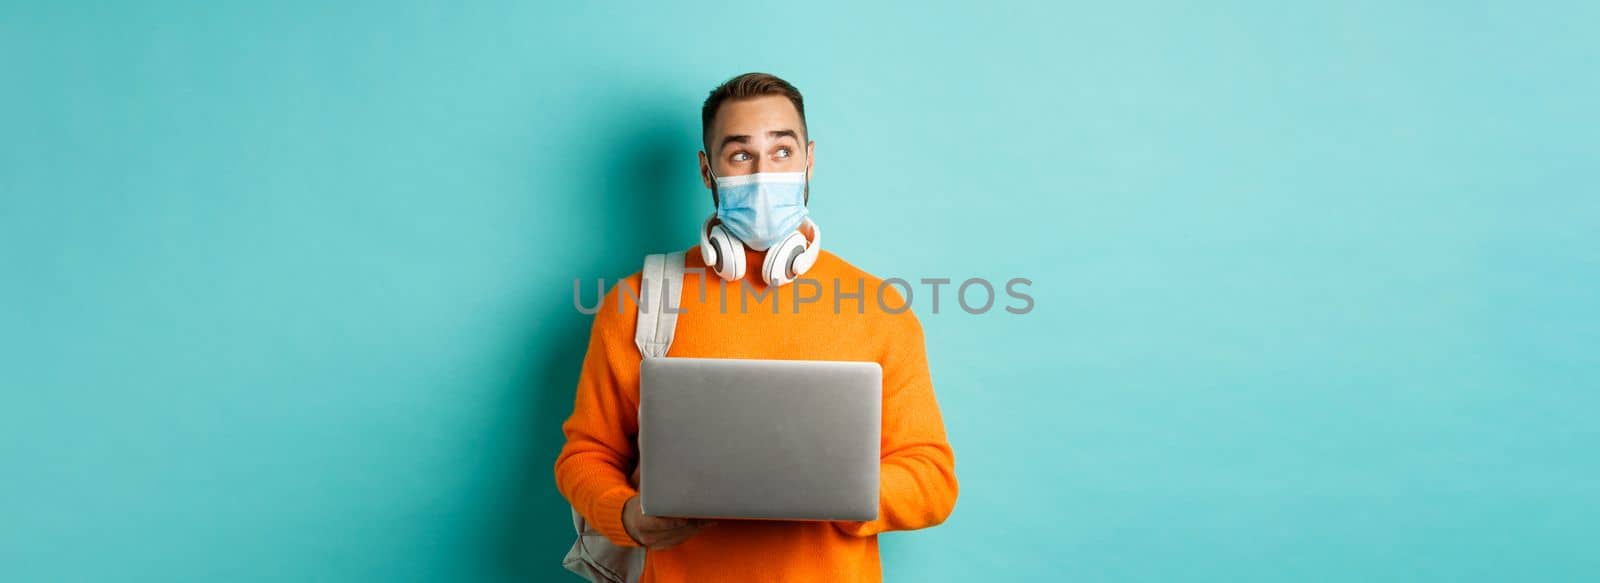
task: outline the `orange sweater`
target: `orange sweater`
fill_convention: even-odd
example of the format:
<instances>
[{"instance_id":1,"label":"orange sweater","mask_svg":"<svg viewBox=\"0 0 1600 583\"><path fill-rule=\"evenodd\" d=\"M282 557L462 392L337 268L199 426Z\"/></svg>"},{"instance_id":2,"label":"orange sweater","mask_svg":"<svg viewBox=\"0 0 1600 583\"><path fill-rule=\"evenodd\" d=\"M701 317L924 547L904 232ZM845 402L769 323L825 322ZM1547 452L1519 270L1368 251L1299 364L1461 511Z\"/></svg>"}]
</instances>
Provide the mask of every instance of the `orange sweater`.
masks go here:
<instances>
[{"instance_id":1,"label":"orange sweater","mask_svg":"<svg viewBox=\"0 0 1600 583\"><path fill-rule=\"evenodd\" d=\"M644 582L741 582L770 581L868 582L882 580L876 533L937 526L951 513L958 492L953 459L929 376L920 324L906 305L894 286L884 287L882 306L878 300L879 280L824 250L805 277L817 283L790 282L757 301L753 292L769 292L755 273L764 254L747 251L749 291L712 273L686 275L671 357L696 357L876 361L883 367L880 506L878 519L864 522L717 521L674 548L647 552ZM611 288L595 317L572 414L562 427L567 441L554 466L559 490L600 532L619 545L637 547L620 521L623 504L637 493L627 478L635 465L640 354L634 343L636 307L632 296ZM687 267L705 267L697 246L687 252ZM638 290L640 273L633 273L624 284ZM795 302L797 293L803 299L821 296L814 303ZM652 282L651 301L659 295L659 283Z\"/></svg>"}]
</instances>

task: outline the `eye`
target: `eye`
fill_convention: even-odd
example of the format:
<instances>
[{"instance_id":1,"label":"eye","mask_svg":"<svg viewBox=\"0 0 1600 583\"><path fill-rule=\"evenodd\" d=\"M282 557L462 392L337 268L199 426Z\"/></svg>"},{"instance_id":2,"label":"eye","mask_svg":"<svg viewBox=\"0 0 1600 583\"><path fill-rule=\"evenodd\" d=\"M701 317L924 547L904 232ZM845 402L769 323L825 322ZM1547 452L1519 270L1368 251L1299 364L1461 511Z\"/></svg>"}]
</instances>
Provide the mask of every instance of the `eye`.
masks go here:
<instances>
[{"instance_id":1,"label":"eye","mask_svg":"<svg viewBox=\"0 0 1600 583\"><path fill-rule=\"evenodd\" d=\"M791 153L790 149L785 147L777 150L777 157L781 159L786 159L790 157Z\"/></svg>"},{"instance_id":2,"label":"eye","mask_svg":"<svg viewBox=\"0 0 1600 583\"><path fill-rule=\"evenodd\" d=\"M748 161L750 158L749 153L741 151L736 153L730 158L734 161L742 162L743 161Z\"/></svg>"}]
</instances>

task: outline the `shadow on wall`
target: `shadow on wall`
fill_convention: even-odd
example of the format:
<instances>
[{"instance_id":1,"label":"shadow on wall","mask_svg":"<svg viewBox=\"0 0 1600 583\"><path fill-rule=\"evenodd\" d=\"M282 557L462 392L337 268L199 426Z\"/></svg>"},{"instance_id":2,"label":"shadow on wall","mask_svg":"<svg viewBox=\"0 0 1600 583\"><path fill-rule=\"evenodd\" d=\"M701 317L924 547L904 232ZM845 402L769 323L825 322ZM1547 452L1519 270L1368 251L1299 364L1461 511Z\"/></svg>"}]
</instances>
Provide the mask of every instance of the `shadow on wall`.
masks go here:
<instances>
[{"instance_id":1,"label":"shadow on wall","mask_svg":"<svg viewBox=\"0 0 1600 583\"><path fill-rule=\"evenodd\" d=\"M669 111L660 102L613 109L627 114L594 123L604 137L593 141L597 150L575 158L591 164L577 169L584 185L596 185L594 190L556 194L580 198L578 214L560 219L593 226L593 236L574 242L531 241L575 256L571 264L579 266L585 304L594 302L594 278L605 277L609 288L618 278L638 270L645 254L685 248L696 243L694 227L711 205L698 180L694 145L698 145L698 118L681 111ZM506 430L516 441L501 461L510 482L500 489L509 499L486 506L491 510L492 571L499 579L519 581L578 580L559 565L574 538L568 503L557 489L553 474L554 462L565 439L559 428L571 411L580 368L586 351L592 317L578 314L573 306L570 277L557 282L541 282L527 336L518 350L528 369L506 390L512 411L505 412Z\"/></svg>"}]
</instances>

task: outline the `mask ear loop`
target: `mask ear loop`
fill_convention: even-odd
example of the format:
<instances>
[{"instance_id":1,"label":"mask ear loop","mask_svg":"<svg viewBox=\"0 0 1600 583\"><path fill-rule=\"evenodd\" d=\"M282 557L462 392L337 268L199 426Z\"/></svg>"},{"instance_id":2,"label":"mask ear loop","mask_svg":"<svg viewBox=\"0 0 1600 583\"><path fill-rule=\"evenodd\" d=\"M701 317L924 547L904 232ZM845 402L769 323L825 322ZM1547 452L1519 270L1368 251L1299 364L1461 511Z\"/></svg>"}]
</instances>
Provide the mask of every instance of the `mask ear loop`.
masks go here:
<instances>
[{"instance_id":1,"label":"mask ear loop","mask_svg":"<svg viewBox=\"0 0 1600 583\"><path fill-rule=\"evenodd\" d=\"M712 167L712 158L703 149L700 153L706 157L706 167L708 175L711 177L711 188L713 192L713 197L714 207L718 207L713 212L720 208L720 196L716 185L717 178Z\"/></svg>"},{"instance_id":2,"label":"mask ear loop","mask_svg":"<svg viewBox=\"0 0 1600 583\"><path fill-rule=\"evenodd\" d=\"M803 204L809 208L809 150L806 144L801 144L802 151L806 152L804 162L802 166L803 182Z\"/></svg>"}]
</instances>

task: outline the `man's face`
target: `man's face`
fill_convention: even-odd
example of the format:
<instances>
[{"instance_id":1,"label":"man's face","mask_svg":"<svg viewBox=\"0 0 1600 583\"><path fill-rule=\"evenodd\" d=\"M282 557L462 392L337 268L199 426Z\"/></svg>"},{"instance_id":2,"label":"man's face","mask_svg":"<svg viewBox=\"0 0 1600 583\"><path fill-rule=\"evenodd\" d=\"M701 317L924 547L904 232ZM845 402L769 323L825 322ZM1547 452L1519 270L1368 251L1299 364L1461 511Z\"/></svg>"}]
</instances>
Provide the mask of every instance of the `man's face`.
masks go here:
<instances>
[{"instance_id":1,"label":"man's face","mask_svg":"<svg viewBox=\"0 0 1600 583\"><path fill-rule=\"evenodd\" d=\"M707 146L709 150L699 154L702 179L708 189L713 188L712 173L722 177L743 175L761 172L789 172L810 171L814 158L814 142L807 142L798 112L786 97L775 95L723 102L713 121Z\"/></svg>"}]
</instances>

